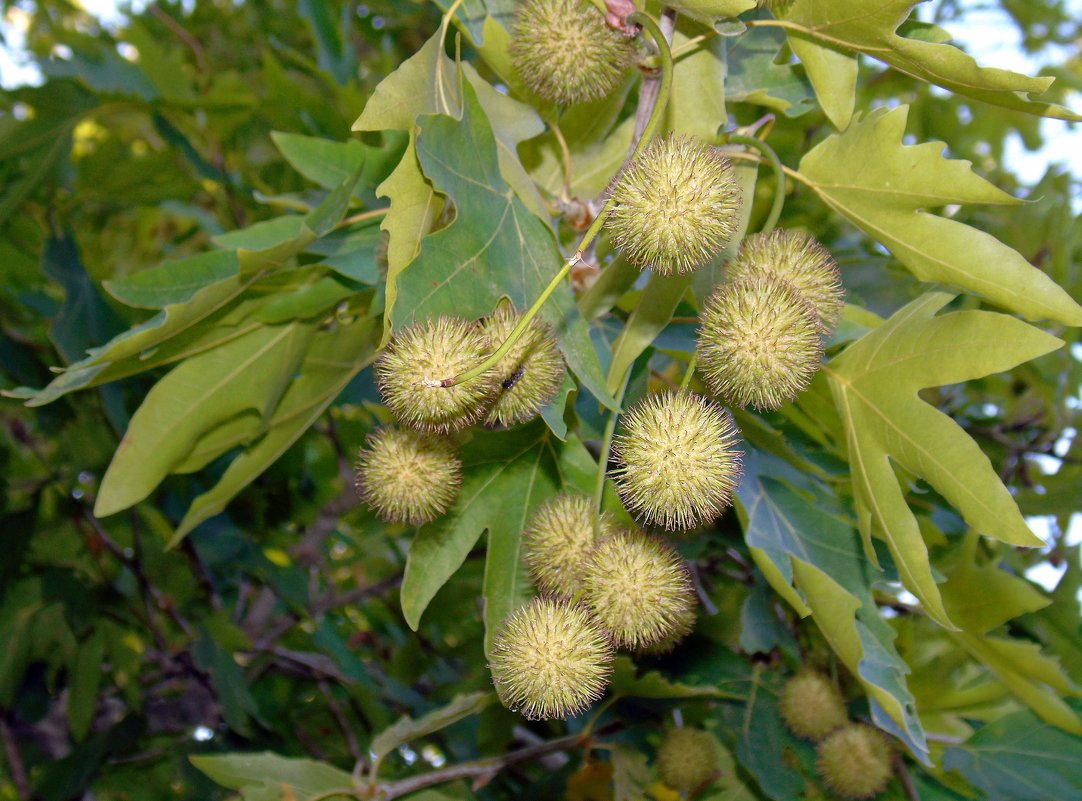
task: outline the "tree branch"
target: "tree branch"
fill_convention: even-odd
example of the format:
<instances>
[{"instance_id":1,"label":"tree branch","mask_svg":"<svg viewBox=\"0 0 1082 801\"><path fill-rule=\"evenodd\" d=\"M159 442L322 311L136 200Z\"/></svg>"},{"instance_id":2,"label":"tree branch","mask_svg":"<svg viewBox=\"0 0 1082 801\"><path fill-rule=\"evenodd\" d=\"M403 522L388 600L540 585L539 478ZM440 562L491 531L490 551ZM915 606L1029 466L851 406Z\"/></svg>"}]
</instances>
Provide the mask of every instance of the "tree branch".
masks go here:
<instances>
[{"instance_id":1,"label":"tree branch","mask_svg":"<svg viewBox=\"0 0 1082 801\"><path fill-rule=\"evenodd\" d=\"M17 741L8 721L8 715L6 710L0 710L0 738L3 742L4 754L12 780L21 801L28 801L31 797L31 790L30 786Z\"/></svg>"}]
</instances>

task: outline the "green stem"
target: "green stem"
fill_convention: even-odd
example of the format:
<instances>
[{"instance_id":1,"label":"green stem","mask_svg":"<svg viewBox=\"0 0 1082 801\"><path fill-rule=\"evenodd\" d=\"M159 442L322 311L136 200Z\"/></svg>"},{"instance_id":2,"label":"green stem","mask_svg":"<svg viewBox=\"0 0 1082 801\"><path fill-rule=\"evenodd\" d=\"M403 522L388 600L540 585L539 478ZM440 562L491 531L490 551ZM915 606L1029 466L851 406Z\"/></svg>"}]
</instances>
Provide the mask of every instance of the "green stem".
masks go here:
<instances>
[{"instance_id":1,"label":"green stem","mask_svg":"<svg viewBox=\"0 0 1082 801\"><path fill-rule=\"evenodd\" d=\"M516 343L550 297L600 233L610 210L611 197L605 203L577 246L576 252L553 278L498 349L483 361L462 373L449 378L431 382L429 386L449 387L472 380L493 368ZM633 154L632 159L641 153L657 129L671 93L673 64L668 43L656 22L643 12L635 12L627 17L628 22L640 25L654 40L661 58L661 80L656 104Z\"/></svg>"},{"instance_id":2,"label":"green stem","mask_svg":"<svg viewBox=\"0 0 1082 801\"><path fill-rule=\"evenodd\" d=\"M686 391L689 386L696 369L698 354L697 349L692 355L685 374L679 388L683 391Z\"/></svg>"},{"instance_id":3,"label":"green stem","mask_svg":"<svg viewBox=\"0 0 1082 801\"><path fill-rule=\"evenodd\" d=\"M600 539L600 515L610 449L616 425L620 411L611 411L602 437L593 498L595 513L594 519L595 539ZM619 390L615 397L618 408L622 407L623 400L629 380L633 363L627 365L621 378Z\"/></svg>"},{"instance_id":4,"label":"green stem","mask_svg":"<svg viewBox=\"0 0 1082 801\"><path fill-rule=\"evenodd\" d=\"M740 134L727 134L728 142L752 147L759 151L769 162L774 172L777 184L771 210L762 228L762 233L767 234L773 230L779 219L785 202L786 186L786 178L785 169L775 151L770 146L760 139Z\"/></svg>"},{"instance_id":5,"label":"green stem","mask_svg":"<svg viewBox=\"0 0 1082 801\"><path fill-rule=\"evenodd\" d=\"M632 159L639 155L653 136L665 111L671 91L673 79L673 62L669 44L656 21L645 12L637 11L627 16L626 21L630 24L637 24L650 34L657 48L661 63L661 79L656 103L633 154Z\"/></svg>"}]
</instances>

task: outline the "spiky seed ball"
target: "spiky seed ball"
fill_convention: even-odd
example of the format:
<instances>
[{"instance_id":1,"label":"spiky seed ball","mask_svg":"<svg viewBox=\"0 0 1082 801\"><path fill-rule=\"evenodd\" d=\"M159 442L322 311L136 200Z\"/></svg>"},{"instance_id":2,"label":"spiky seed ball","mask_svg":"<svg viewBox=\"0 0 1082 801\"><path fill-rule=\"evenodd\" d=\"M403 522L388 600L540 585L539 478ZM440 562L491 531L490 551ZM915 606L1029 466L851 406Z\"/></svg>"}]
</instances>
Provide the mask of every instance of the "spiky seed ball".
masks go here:
<instances>
[{"instance_id":1,"label":"spiky seed ball","mask_svg":"<svg viewBox=\"0 0 1082 801\"><path fill-rule=\"evenodd\" d=\"M772 274L790 283L816 310L824 328L831 329L836 325L844 305L844 290L841 284L840 272L831 254L811 235L803 232L777 229L769 234L755 234L744 239L737 255L727 263L725 270L730 280L734 281L766 274Z\"/></svg>"},{"instance_id":2,"label":"spiky seed ball","mask_svg":"<svg viewBox=\"0 0 1082 801\"><path fill-rule=\"evenodd\" d=\"M729 413L712 401L690 392L670 392L647 396L624 416L622 433L615 438L613 445L617 466L612 472L618 492L626 507L649 524L663 526L667 529L686 529L716 519L728 507L741 475L741 452L737 444L737 430Z\"/></svg>"},{"instance_id":3,"label":"spiky seed ball","mask_svg":"<svg viewBox=\"0 0 1082 801\"><path fill-rule=\"evenodd\" d=\"M683 560L671 546L643 532L623 529L598 542L590 552L582 574L582 599L604 629L609 632L616 646L637 650L659 641L675 631L688 611L693 608L695 598L688 570Z\"/></svg>"},{"instance_id":4,"label":"spiky seed ball","mask_svg":"<svg viewBox=\"0 0 1082 801\"><path fill-rule=\"evenodd\" d=\"M582 566L595 541L594 512L591 500L582 494L560 493L536 510L522 536L524 559L533 582L541 593L566 600L570 599L580 590ZM611 515L603 514L600 521L600 530L602 537L615 533L618 528Z\"/></svg>"},{"instance_id":5,"label":"spiky seed ball","mask_svg":"<svg viewBox=\"0 0 1082 801\"><path fill-rule=\"evenodd\" d=\"M489 666L498 695L506 706L530 719L566 718L578 714L602 695L609 679L614 655L611 643L598 625L583 608L550 598L538 597L514 612L505 620L493 640Z\"/></svg>"},{"instance_id":6,"label":"spiky seed ball","mask_svg":"<svg viewBox=\"0 0 1082 801\"><path fill-rule=\"evenodd\" d=\"M499 381L495 372L489 371L473 380L448 387L439 386L437 382L461 373L484 359L492 352L488 335L475 324L459 318L443 316L419 323L400 332L393 338L375 366L381 395L388 407L402 423L418 430L445 433L463 428L475 422L485 414L494 397Z\"/></svg>"},{"instance_id":7,"label":"spiky seed ball","mask_svg":"<svg viewBox=\"0 0 1082 801\"><path fill-rule=\"evenodd\" d=\"M669 653L693 631L697 619L695 608L693 607L679 616L674 630L657 642L647 646L637 649L635 653L642 656L651 657L658 657Z\"/></svg>"},{"instance_id":8,"label":"spiky seed ball","mask_svg":"<svg viewBox=\"0 0 1082 801\"><path fill-rule=\"evenodd\" d=\"M500 382L495 402L485 419L488 425L507 425L532 419L552 400L562 383L566 368L556 340L548 326L535 317L521 336L493 370ZM501 305L494 314L482 321L482 327L489 336L492 349L498 348L508 337L523 316L509 306Z\"/></svg>"},{"instance_id":9,"label":"spiky seed ball","mask_svg":"<svg viewBox=\"0 0 1082 801\"><path fill-rule=\"evenodd\" d=\"M444 514L454 501L460 480L461 464L451 444L432 435L395 427L384 427L367 436L367 449L360 450L355 472L355 484L360 495L379 517L388 522L422 525Z\"/></svg>"},{"instance_id":10,"label":"spiky seed ball","mask_svg":"<svg viewBox=\"0 0 1082 801\"><path fill-rule=\"evenodd\" d=\"M893 775L891 745L879 730L865 724L848 724L834 731L818 745L817 771L824 782L834 793L849 799L869 798L883 791Z\"/></svg>"},{"instance_id":11,"label":"spiky seed ball","mask_svg":"<svg viewBox=\"0 0 1082 801\"><path fill-rule=\"evenodd\" d=\"M799 737L817 742L847 722L848 718L844 702L837 688L826 676L816 671L807 670L797 674L787 681L780 696L779 706L782 717L792 732Z\"/></svg>"},{"instance_id":12,"label":"spiky seed ball","mask_svg":"<svg viewBox=\"0 0 1082 801\"><path fill-rule=\"evenodd\" d=\"M613 243L632 264L666 275L686 273L710 261L736 234L741 195L730 160L716 149L696 139L671 133L667 138L655 139L615 180L611 195L611 209L605 223Z\"/></svg>"},{"instance_id":13,"label":"spiky seed ball","mask_svg":"<svg viewBox=\"0 0 1082 801\"><path fill-rule=\"evenodd\" d=\"M512 63L528 88L543 98L565 106L599 99L608 95L620 84L635 55L628 38L607 25L603 14L584 0L527 0L521 4L512 21L510 53Z\"/></svg>"},{"instance_id":14,"label":"spiky seed ball","mask_svg":"<svg viewBox=\"0 0 1082 801\"><path fill-rule=\"evenodd\" d=\"M657 763L659 778L668 786L676 790L687 793L702 787L713 779L718 769L719 756L716 744L712 736L701 729L685 727L679 727L668 730L661 740L657 755Z\"/></svg>"},{"instance_id":15,"label":"spiky seed ball","mask_svg":"<svg viewBox=\"0 0 1082 801\"><path fill-rule=\"evenodd\" d=\"M707 302L700 317L699 346L699 368L709 388L728 403L742 407L750 405L762 410L775 410L805 389L819 367L823 348L820 325L814 309L789 283L771 274L721 285Z\"/></svg>"}]
</instances>

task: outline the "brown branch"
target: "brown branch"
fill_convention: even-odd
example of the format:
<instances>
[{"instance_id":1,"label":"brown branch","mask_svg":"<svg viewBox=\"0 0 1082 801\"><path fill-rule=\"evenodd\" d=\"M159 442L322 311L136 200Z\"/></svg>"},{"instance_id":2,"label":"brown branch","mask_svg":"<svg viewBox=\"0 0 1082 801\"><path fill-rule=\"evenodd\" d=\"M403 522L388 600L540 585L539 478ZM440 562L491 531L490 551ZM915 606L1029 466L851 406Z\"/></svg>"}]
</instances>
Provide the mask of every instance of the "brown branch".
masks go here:
<instances>
[{"instance_id":1,"label":"brown branch","mask_svg":"<svg viewBox=\"0 0 1082 801\"><path fill-rule=\"evenodd\" d=\"M9 724L7 710L0 710L0 738L3 742L4 754L12 780L21 801L28 801L31 797L31 789L17 740Z\"/></svg>"},{"instance_id":2,"label":"brown branch","mask_svg":"<svg viewBox=\"0 0 1082 801\"><path fill-rule=\"evenodd\" d=\"M589 738L583 738L581 734L573 734L537 744L528 746L501 756L482 759L450 766L388 784L381 788L380 799L387 801L439 784L465 778L483 776L520 763L532 761L552 753L586 747L589 743ZM621 725L614 723L602 728L597 734L610 732Z\"/></svg>"},{"instance_id":3,"label":"brown branch","mask_svg":"<svg viewBox=\"0 0 1082 801\"><path fill-rule=\"evenodd\" d=\"M158 6L153 3L148 10L156 17L187 46L193 53L198 71L201 77L200 81L201 85L200 94L205 93L207 89L206 79L209 74L209 67L203 47L194 36Z\"/></svg>"},{"instance_id":4,"label":"brown branch","mask_svg":"<svg viewBox=\"0 0 1082 801\"><path fill-rule=\"evenodd\" d=\"M343 709L334 696L331 689L325 680L320 680L318 686L327 703L329 710L336 721L346 741L348 749L356 764L361 763L366 758L360 746L353 728L345 714Z\"/></svg>"},{"instance_id":5,"label":"brown branch","mask_svg":"<svg viewBox=\"0 0 1082 801\"><path fill-rule=\"evenodd\" d=\"M918 792L906 765L904 759L900 753L895 753L893 757L893 763L895 771L898 776L904 792L909 801L921 801L920 796Z\"/></svg>"}]
</instances>

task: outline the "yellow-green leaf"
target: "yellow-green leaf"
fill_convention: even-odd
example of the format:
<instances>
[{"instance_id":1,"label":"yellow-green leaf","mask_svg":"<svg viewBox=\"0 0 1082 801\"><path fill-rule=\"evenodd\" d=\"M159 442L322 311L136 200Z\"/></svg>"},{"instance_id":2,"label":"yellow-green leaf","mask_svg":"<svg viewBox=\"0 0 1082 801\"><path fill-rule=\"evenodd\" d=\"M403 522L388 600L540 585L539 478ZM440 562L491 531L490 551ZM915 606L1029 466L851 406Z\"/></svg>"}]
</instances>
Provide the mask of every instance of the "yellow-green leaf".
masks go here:
<instances>
[{"instance_id":1,"label":"yellow-green leaf","mask_svg":"<svg viewBox=\"0 0 1082 801\"><path fill-rule=\"evenodd\" d=\"M992 312L970 311L934 316L953 298L949 293L932 292L912 302L834 359L827 369L828 380L845 429L858 521L869 558L875 559L870 540L873 531L886 540L905 586L922 601L931 617L946 627L953 627L932 573L926 546L890 462L925 479L981 534L1015 545L1034 546L1042 543L1029 529L1016 504L979 447L952 419L917 397L920 389L965 381L1005 370L1061 347L1061 341L1014 318Z\"/></svg>"},{"instance_id":2,"label":"yellow-green leaf","mask_svg":"<svg viewBox=\"0 0 1082 801\"><path fill-rule=\"evenodd\" d=\"M844 133L831 136L805 155L800 164L800 178L828 205L884 245L920 280L954 285L1032 319L1051 319L1073 325L1082 325L1082 308L1054 281L1019 254L989 234L955 221L930 214L925 210L953 204L1002 204L1019 202L972 172L969 162L942 158L943 144L902 145L909 108L904 106L890 111L879 109L855 120Z\"/></svg>"}]
</instances>

